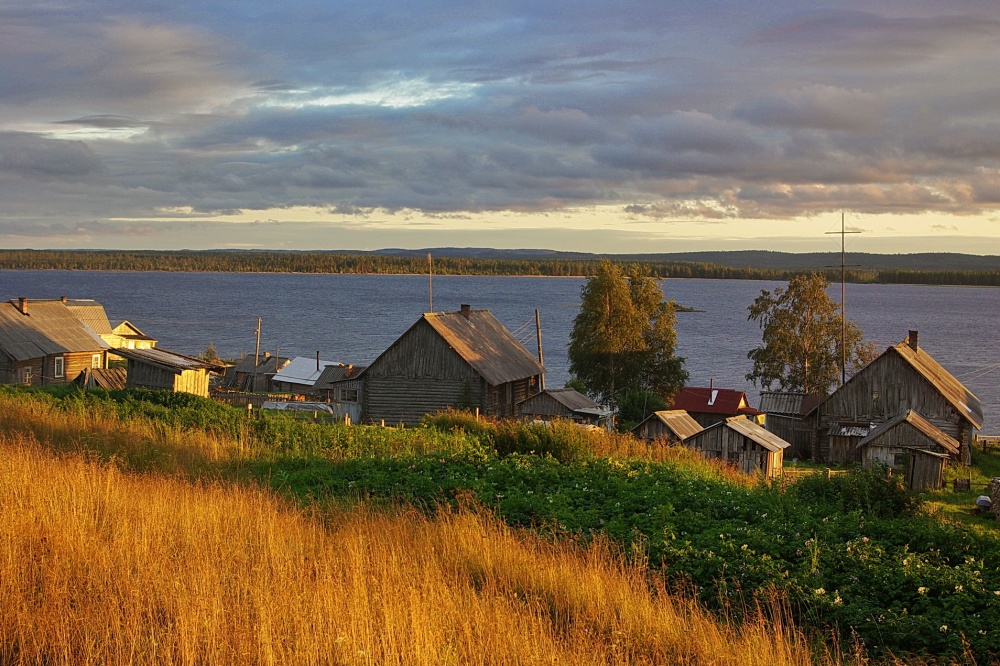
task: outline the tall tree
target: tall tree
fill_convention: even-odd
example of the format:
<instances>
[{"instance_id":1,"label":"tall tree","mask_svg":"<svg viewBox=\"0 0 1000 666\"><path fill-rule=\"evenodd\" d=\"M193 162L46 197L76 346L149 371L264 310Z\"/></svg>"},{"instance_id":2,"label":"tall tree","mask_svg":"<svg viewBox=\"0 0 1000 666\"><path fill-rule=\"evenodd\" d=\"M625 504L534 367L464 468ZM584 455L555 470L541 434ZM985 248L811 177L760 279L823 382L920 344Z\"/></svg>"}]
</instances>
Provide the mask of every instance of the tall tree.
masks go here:
<instances>
[{"instance_id":1,"label":"tall tree","mask_svg":"<svg viewBox=\"0 0 1000 666\"><path fill-rule=\"evenodd\" d=\"M758 322L762 331L762 345L751 350L747 355L753 362L753 369L745 378L766 389L776 382L782 390L825 395L840 379L844 340L852 372L856 372L874 357L874 344L862 342L862 331L853 321L844 325L840 306L832 301L827 293L828 281L820 273L793 277L785 289L763 290L749 307L748 319Z\"/></svg>"},{"instance_id":2,"label":"tall tree","mask_svg":"<svg viewBox=\"0 0 1000 666\"><path fill-rule=\"evenodd\" d=\"M594 275L581 288L581 309L574 321L568 351L571 375L583 383L590 395L615 409L618 395L623 391L647 390L666 400L670 398L687 378L682 359L674 356L676 341L676 304L672 301L665 301L661 290L655 280L637 266L626 269L607 260L600 262Z\"/></svg>"}]
</instances>

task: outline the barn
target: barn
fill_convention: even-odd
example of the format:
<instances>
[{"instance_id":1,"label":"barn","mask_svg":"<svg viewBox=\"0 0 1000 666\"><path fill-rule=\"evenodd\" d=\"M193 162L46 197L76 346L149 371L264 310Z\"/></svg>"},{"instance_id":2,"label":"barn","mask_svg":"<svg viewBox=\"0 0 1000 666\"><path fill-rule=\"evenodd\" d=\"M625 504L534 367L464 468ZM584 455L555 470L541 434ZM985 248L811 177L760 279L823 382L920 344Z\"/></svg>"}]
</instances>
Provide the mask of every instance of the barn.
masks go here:
<instances>
[{"instance_id":1,"label":"barn","mask_svg":"<svg viewBox=\"0 0 1000 666\"><path fill-rule=\"evenodd\" d=\"M684 439L682 445L698 450L706 459L721 459L738 469L749 474L761 473L765 478L774 478L782 475L784 451L790 444L750 419L740 416L720 422Z\"/></svg>"},{"instance_id":2,"label":"barn","mask_svg":"<svg viewBox=\"0 0 1000 666\"><path fill-rule=\"evenodd\" d=\"M648 441L660 440L672 444L679 443L686 438L698 433L704 428L684 410L662 410L655 412L647 417L633 428L631 432L635 437Z\"/></svg>"},{"instance_id":3,"label":"barn","mask_svg":"<svg viewBox=\"0 0 1000 666\"><path fill-rule=\"evenodd\" d=\"M424 415L438 412L448 407L478 409L485 415L511 419L518 415L517 404L538 393L545 367L487 310L474 310L463 304L460 311L425 313L364 371L363 419L367 421L410 425L417 424Z\"/></svg>"},{"instance_id":4,"label":"barn","mask_svg":"<svg viewBox=\"0 0 1000 666\"><path fill-rule=\"evenodd\" d=\"M984 424L980 400L918 345L918 331L911 331L905 340L889 348L814 408L809 417L814 425L813 459L834 463L857 462L858 444L884 423L909 410L913 410L939 430L959 443L960 451L958 458L964 464L971 463L971 448L975 433Z\"/></svg>"}]
</instances>

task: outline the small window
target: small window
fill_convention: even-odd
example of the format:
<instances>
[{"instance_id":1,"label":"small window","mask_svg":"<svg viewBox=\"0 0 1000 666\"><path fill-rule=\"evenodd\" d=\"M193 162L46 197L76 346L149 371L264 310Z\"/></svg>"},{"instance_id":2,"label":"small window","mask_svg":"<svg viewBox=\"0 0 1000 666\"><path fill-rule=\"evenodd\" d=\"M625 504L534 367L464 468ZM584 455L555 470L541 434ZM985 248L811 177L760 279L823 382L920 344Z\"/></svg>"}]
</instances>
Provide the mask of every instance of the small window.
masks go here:
<instances>
[{"instance_id":1,"label":"small window","mask_svg":"<svg viewBox=\"0 0 1000 666\"><path fill-rule=\"evenodd\" d=\"M102 354L92 354L92 369L100 369L102 366Z\"/></svg>"},{"instance_id":2,"label":"small window","mask_svg":"<svg viewBox=\"0 0 1000 666\"><path fill-rule=\"evenodd\" d=\"M893 454L893 467L905 467L907 463L908 459L908 454L904 452L898 452Z\"/></svg>"},{"instance_id":3,"label":"small window","mask_svg":"<svg viewBox=\"0 0 1000 666\"><path fill-rule=\"evenodd\" d=\"M358 390L354 389L340 388L340 400L343 402L358 402Z\"/></svg>"},{"instance_id":4,"label":"small window","mask_svg":"<svg viewBox=\"0 0 1000 666\"><path fill-rule=\"evenodd\" d=\"M65 375L65 359L62 357L55 357L54 360L53 374L55 378L63 378Z\"/></svg>"},{"instance_id":5,"label":"small window","mask_svg":"<svg viewBox=\"0 0 1000 666\"><path fill-rule=\"evenodd\" d=\"M25 385L30 385L32 381L32 370L30 366L21 369L21 383Z\"/></svg>"}]
</instances>

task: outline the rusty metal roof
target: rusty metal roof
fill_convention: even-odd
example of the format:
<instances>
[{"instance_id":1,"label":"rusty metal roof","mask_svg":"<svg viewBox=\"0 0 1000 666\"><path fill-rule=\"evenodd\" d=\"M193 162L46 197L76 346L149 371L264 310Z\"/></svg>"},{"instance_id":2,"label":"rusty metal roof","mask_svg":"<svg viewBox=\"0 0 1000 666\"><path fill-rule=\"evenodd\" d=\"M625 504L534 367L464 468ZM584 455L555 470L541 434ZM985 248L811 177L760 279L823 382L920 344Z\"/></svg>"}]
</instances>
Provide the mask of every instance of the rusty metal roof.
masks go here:
<instances>
[{"instance_id":1,"label":"rusty metal roof","mask_svg":"<svg viewBox=\"0 0 1000 666\"><path fill-rule=\"evenodd\" d=\"M422 318L443 338L445 342L491 385L495 386L545 373L545 369L536 359L490 311L485 309L451 312L425 313Z\"/></svg>"},{"instance_id":2,"label":"rusty metal roof","mask_svg":"<svg viewBox=\"0 0 1000 666\"><path fill-rule=\"evenodd\" d=\"M216 372L223 372L226 368L220 364L206 361L166 350L161 348L139 349L123 349L117 348L110 350L112 354L124 357L128 359L153 365L179 374L183 371L204 369Z\"/></svg>"},{"instance_id":3,"label":"rusty metal roof","mask_svg":"<svg viewBox=\"0 0 1000 666\"><path fill-rule=\"evenodd\" d=\"M0 349L19 362L54 354L82 352L100 352L110 347L98 335L69 311L64 304L56 300L27 301L27 314L22 313L15 301L0 303Z\"/></svg>"},{"instance_id":4,"label":"rusty metal roof","mask_svg":"<svg viewBox=\"0 0 1000 666\"><path fill-rule=\"evenodd\" d=\"M962 416L969 421L978 429L983 426L983 415L980 400L960 382L927 353L918 346L915 350L905 341L890 348L887 352L893 351L906 361L922 376L938 390L941 394L958 412Z\"/></svg>"},{"instance_id":5,"label":"rusty metal roof","mask_svg":"<svg viewBox=\"0 0 1000 666\"><path fill-rule=\"evenodd\" d=\"M694 387L686 386L674 395L670 406L672 410L683 410L688 412L711 413L734 415L738 414L749 407L744 392L732 389L723 389L711 387Z\"/></svg>"},{"instance_id":6,"label":"rusty metal roof","mask_svg":"<svg viewBox=\"0 0 1000 666\"><path fill-rule=\"evenodd\" d=\"M942 431L924 417L914 410L907 410L870 431L870 433L857 444L858 449L874 442L880 437L886 433L904 423L908 423L952 455L958 457L960 450L960 445L958 441Z\"/></svg>"}]
</instances>

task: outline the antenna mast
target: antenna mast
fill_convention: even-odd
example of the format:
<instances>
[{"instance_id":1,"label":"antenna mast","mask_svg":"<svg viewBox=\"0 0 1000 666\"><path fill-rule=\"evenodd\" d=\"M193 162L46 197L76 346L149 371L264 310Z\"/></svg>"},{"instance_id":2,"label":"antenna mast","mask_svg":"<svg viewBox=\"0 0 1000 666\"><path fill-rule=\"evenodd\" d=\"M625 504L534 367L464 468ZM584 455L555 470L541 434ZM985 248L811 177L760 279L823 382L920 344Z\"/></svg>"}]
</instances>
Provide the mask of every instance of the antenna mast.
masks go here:
<instances>
[{"instance_id":1,"label":"antenna mast","mask_svg":"<svg viewBox=\"0 0 1000 666\"><path fill-rule=\"evenodd\" d=\"M847 358L846 335L847 328L846 309L846 273L845 250L845 235L848 233L862 233L859 231L846 231L844 211L842 209L841 222L841 230L838 232L826 232L830 234L840 233L842 242L841 253L841 318L842 322L841 351L842 360L841 371L842 376L841 385L846 384L846 370Z\"/></svg>"},{"instance_id":2,"label":"antenna mast","mask_svg":"<svg viewBox=\"0 0 1000 666\"><path fill-rule=\"evenodd\" d=\"M256 332L255 364L255 368L259 365L260 345L261 321L262 321L261 317L258 317Z\"/></svg>"},{"instance_id":3,"label":"antenna mast","mask_svg":"<svg viewBox=\"0 0 1000 666\"><path fill-rule=\"evenodd\" d=\"M429 267L429 312L433 312L433 265L432 256L429 252L427 256Z\"/></svg>"}]
</instances>

